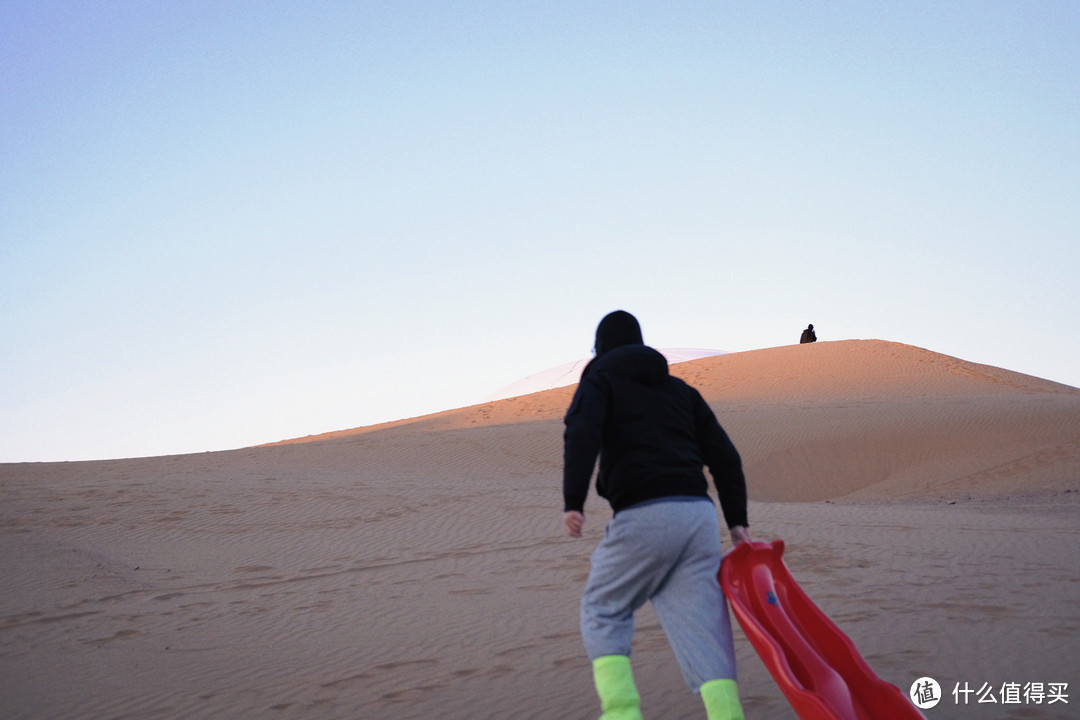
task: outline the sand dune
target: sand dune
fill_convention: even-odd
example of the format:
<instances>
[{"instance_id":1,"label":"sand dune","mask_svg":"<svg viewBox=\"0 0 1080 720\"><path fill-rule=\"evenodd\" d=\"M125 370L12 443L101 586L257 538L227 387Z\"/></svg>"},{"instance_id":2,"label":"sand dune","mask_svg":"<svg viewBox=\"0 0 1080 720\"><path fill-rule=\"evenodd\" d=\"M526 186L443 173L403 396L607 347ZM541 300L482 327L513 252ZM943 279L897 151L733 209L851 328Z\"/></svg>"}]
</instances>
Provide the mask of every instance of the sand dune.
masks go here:
<instances>
[{"instance_id":1,"label":"sand dune","mask_svg":"<svg viewBox=\"0 0 1080 720\"><path fill-rule=\"evenodd\" d=\"M560 525L561 420L572 386L386 424L227 452L101 462L0 465L0 569L6 582L0 604L0 718L591 718L599 715L577 629L577 605L591 550L609 513L593 495L585 541L564 538ZM879 341L845 341L721 355L676 365L674 371L702 390L743 455L750 485L752 527L759 539L785 538L791 570L811 596L850 634L879 675L905 689L919 676L935 676L949 694L955 684L1068 683L1069 703L956 705L950 693L928 718L1077 718L1080 676L1080 390L904 345ZM678 719L705 716L683 684L654 615L642 613L634 656L647 717ZM747 642L738 637L741 685L749 718L794 718Z\"/></svg>"},{"instance_id":2,"label":"sand dune","mask_svg":"<svg viewBox=\"0 0 1080 720\"><path fill-rule=\"evenodd\" d=\"M844 497L880 499L998 495L1003 493L1057 491L1073 487L1080 474L1080 390L1022 374L965 361L907 345L878 341L842 341L790 346L719 356L673 365L673 372L700 389L741 451L750 481L751 498L766 501L808 501ZM557 423L545 431L556 434L574 388L565 387L397 422L293 440L287 443L326 441L397 430L411 433L536 422Z\"/></svg>"},{"instance_id":3,"label":"sand dune","mask_svg":"<svg viewBox=\"0 0 1080 720\"><path fill-rule=\"evenodd\" d=\"M529 376L496 390L482 401L487 402L534 393L578 383L580 377L590 358L582 358ZM722 354L724 351L695 348L658 348L670 365Z\"/></svg>"}]
</instances>

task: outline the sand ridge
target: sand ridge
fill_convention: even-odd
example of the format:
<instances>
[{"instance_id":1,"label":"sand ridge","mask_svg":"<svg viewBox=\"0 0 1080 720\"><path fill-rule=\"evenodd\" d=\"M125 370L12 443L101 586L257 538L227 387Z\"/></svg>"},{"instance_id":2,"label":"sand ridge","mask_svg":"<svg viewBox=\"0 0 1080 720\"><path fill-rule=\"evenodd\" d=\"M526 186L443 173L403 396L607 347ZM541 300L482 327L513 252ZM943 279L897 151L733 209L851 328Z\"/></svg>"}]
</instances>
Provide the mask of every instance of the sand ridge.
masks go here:
<instances>
[{"instance_id":1,"label":"sand ridge","mask_svg":"<svg viewBox=\"0 0 1080 720\"><path fill-rule=\"evenodd\" d=\"M592 549L610 513L594 494L587 503L586 540L569 540L560 529L561 418L574 388L559 389L377 426L228 452L93 462L0 465L0 678L0 716L7 718L175 717L180 718L591 718L599 715L577 628L577 605ZM1080 665L1080 522L1080 390L899 344L870 340L775 348L680 363L673 370L701 389L742 452L750 485L752 529L760 539L785 538L791 570L813 599L849 634L878 674L904 688L921 675L936 676L948 692L956 683L1067 682L1075 695ZM698 700L686 691L654 615L644 610L633 655L647 717L703 718ZM788 720L794 716L744 639L737 637L743 698L753 718ZM955 707L950 696L932 718L1077 718L1076 705Z\"/></svg>"},{"instance_id":2,"label":"sand ridge","mask_svg":"<svg viewBox=\"0 0 1080 720\"><path fill-rule=\"evenodd\" d=\"M936 498L1067 489L1080 474L1080 389L902 344L870 339L797 345L713 357L676 364L671 371L700 390L743 455L753 499L772 501L812 501L848 496L865 499ZM541 434L557 435L575 387L566 387L396 422L282 442L321 442L375 434L379 437L526 423L542 424Z\"/></svg>"}]
</instances>

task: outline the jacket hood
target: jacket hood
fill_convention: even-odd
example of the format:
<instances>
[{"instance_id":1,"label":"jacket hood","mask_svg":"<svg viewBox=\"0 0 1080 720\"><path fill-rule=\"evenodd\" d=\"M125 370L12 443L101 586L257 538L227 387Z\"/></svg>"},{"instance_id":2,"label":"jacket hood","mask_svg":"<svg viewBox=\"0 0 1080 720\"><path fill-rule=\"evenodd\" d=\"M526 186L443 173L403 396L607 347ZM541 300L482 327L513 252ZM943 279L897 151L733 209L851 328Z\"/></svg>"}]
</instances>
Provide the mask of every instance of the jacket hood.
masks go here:
<instances>
[{"instance_id":1,"label":"jacket hood","mask_svg":"<svg viewBox=\"0 0 1080 720\"><path fill-rule=\"evenodd\" d=\"M669 370L666 358L658 351L642 344L632 344L618 347L608 352L604 356L593 361L591 371L600 373L608 372L633 381L647 385L657 385L669 376Z\"/></svg>"},{"instance_id":2,"label":"jacket hood","mask_svg":"<svg viewBox=\"0 0 1080 720\"><path fill-rule=\"evenodd\" d=\"M643 340L640 325L634 316L620 309L609 314L602 319L597 328L594 347L597 359L613 349L627 345L643 345Z\"/></svg>"}]
</instances>

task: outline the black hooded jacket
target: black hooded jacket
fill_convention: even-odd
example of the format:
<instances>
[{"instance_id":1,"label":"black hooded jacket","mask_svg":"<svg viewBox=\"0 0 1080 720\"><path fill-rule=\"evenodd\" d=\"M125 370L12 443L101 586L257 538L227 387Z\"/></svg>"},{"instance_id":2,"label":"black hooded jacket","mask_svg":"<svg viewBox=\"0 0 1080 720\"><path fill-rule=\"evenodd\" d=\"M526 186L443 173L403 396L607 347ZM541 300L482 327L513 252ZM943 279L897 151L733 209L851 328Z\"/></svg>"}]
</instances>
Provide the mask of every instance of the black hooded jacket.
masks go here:
<instances>
[{"instance_id":1,"label":"black hooded jacket","mask_svg":"<svg viewBox=\"0 0 1080 720\"><path fill-rule=\"evenodd\" d=\"M598 331L598 355L586 368L565 419L563 492L565 511L583 511L596 459L601 458L596 490L617 512L641 502L675 496L709 497L703 466L709 466L719 497L727 526L747 525L747 498L745 481L739 454L698 391L669 373L666 359L659 352L641 343L641 339L609 349L602 345Z\"/></svg>"}]
</instances>

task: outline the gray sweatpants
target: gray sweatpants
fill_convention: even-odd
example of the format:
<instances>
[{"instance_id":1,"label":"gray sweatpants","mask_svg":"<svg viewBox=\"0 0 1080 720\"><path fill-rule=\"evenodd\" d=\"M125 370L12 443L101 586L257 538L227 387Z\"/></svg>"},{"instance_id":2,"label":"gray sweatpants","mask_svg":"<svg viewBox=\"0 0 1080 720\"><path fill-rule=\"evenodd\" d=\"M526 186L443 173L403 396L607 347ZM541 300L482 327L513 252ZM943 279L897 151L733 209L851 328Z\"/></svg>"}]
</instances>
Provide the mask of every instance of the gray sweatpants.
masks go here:
<instances>
[{"instance_id":1,"label":"gray sweatpants","mask_svg":"<svg viewBox=\"0 0 1080 720\"><path fill-rule=\"evenodd\" d=\"M728 607L717 578L721 560L720 526L714 504L705 498L680 498L642 504L620 511L607 525L604 536L592 555L592 567L581 602L581 628L589 660L609 655L630 655L635 611L647 601L651 601L691 691L697 692L703 683L717 679L736 679L734 650Z\"/></svg>"}]
</instances>

